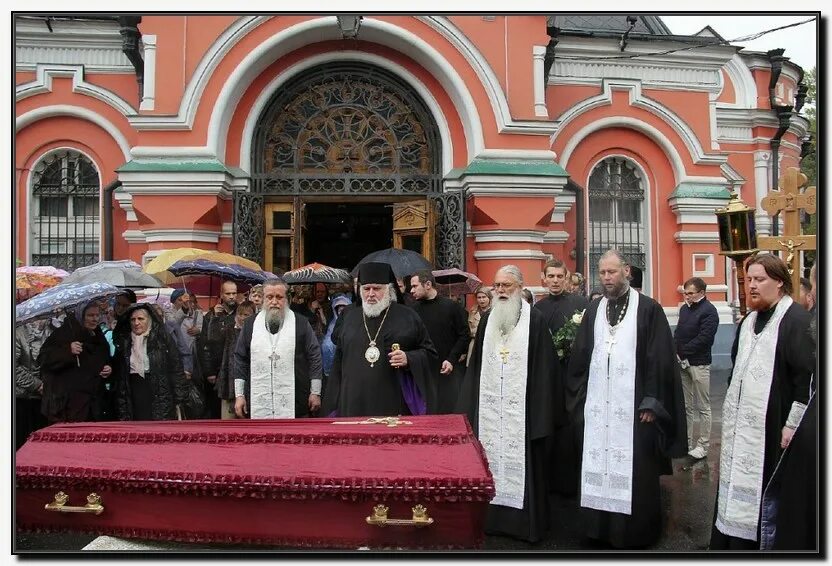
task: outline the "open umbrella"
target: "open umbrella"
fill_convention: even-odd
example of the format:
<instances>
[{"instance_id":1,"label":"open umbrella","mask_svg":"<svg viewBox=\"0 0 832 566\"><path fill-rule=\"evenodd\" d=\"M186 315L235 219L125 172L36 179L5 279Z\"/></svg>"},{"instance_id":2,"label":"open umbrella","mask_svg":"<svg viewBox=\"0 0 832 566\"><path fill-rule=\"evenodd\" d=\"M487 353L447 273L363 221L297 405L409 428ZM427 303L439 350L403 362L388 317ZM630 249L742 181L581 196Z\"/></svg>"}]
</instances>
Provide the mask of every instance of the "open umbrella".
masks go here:
<instances>
[{"instance_id":1,"label":"open umbrella","mask_svg":"<svg viewBox=\"0 0 832 566\"><path fill-rule=\"evenodd\" d=\"M25 300L61 283L62 279L69 274L67 272L50 266L23 266L16 269L15 288L17 302Z\"/></svg>"},{"instance_id":2,"label":"open umbrella","mask_svg":"<svg viewBox=\"0 0 832 566\"><path fill-rule=\"evenodd\" d=\"M165 283L170 284L174 283L178 278L168 270L172 264L180 260L187 260L204 259L227 265L236 265L260 272L261 266L255 262L239 256L219 251L194 248L183 247L163 251L144 267L144 271L155 276Z\"/></svg>"},{"instance_id":3,"label":"open umbrella","mask_svg":"<svg viewBox=\"0 0 832 566\"><path fill-rule=\"evenodd\" d=\"M120 292L119 288L109 284L100 282L91 283L72 283L62 284L47 290L34 297L23 302L16 306L16 326L38 319L50 317L77 306L88 301L106 298L116 295Z\"/></svg>"},{"instance_id":4,"label":"open umbrella","mask_svg":"<svg viewBox=\"0 0 832 566\"><path fill-rule=\"evenodd\" d=\"M390 248L373 252L365 256L355 267L351 273L353 277L357 276L359 267L364 263L373 262L387 263L391 266L396 277L401 278L411 275L417 271L426 269L431 271L433 267L429 261L422 255L406 249Z\"/></svg>"},{"instance_id":5,"label":"open umbrella","mask_svg":"<svg viewBox=\"0 0 832 566\"><path fill-rule=\"evenodd\" d=\"M201 278L191 279L184 283L171 283L171 286L181 286L196 294L212 296L214 291L218 291L223 280L231 280L238 284L239 290L246 290L252 285L263 283L267 279L275 277L272 273L259 270L255 270L237 265L229 265L205 259L191 259L175 261L167 270L177 277L192 276L202 276Z\"/></svg>"},{"instance_id":6,"label":"open umbrella","mask_svg":"<svg viewBox=\"0 0 832 566\"><path fill-rule=\"evenodd\" d=\"M95 264L77 269L65 279L62 284L80 283L103 282L119 287L133 288L137 289L161 287L165 286L162 282L153 276L142 271L140 266L131 260L119 260L115 261L102 261Z\"/></svg>"},{"instance_id":7,"label":"open umbrella","mask_svg":"<svg viewBox=\"0 0 832 566\"><path fill-rule=\"evenodd\" d=\"M16 268L16 273L32 274L56 277L63 279L69 275L69 272L62 269L51 266L34 266L31 265L27 266L21 266Z\"/></svg>"},{"instance_id":8,"label":"open umbrella","mask_svg":"<svg viewBox=\"0 0 832 566\"><path fill-rule=\"evenodd\" d=\"M337 283L352 283L352 277L347 271L317 263L312 263L284 273L282 278L285 282L290 284Z\"/></svg>"},{"instance_id":9,"label":"open umbrella","mask_svg":"<svg viewBox=\"0 0 832 566\"><path fill-rule=\"evenodd\" d=\"M451 295L462 295L476 292L479 287L482 286L482 282L476 275L461 270L457 268L450 268L452 269L438 270L432 272L436 281L438 289L444 294Z\"/></svg>"}]
</instances>

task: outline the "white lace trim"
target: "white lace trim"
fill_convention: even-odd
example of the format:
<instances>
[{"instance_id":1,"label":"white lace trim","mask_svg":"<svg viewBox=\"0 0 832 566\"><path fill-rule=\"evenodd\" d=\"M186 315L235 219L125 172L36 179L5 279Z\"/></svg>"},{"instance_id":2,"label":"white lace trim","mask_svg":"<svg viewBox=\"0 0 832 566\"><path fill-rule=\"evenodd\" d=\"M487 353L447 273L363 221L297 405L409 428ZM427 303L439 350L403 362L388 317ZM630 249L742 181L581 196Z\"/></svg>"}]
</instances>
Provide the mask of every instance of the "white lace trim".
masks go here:
<instances>
[{"instance_id":1,"label":"white lace trim","mask_svg":"<svg viewBox=\"0 0 832 566\"><path fill-rule=\"evenodd\" d=\"M521 314L517 325L507 338L502 336L496 324L489 318L484 336L479 401L479 416L478 425L479 439L484 448L495 484L496 494L490 503L518 509L523 509L525 487L526 445L526 385L527 381L530 316L530 306L524 300L521 305ZM504 347L509 351L505 364L500 352Z\"/></svg>"},{"instance_id":2,"label":"white lace trim","mask_svg":"<svg viewBox=\"0 0 832 566\"><path fill-rule=\"evenodd\" d=\"M584 415L584 440L581 476L581 507L630 515L632 506L633 445L635 378L639 294L630 288L627 312L615 331L611 334L606 318L607 300L604 296L599 304L594 323L594 343L590 366Z\"/></svg>"},{"instance_id":3,"label":"white lace trim","mask_svg":"<svg viewBox=\"0 0 832 566\"><path fill-rule=\"evenodd\" d=\"M285 311L285 318L280 330L276 336L271 334L266 327L264 310L258 313L254 322L250 352L251 368L250 384L251 396L251 406L249 410L252 419L275 418L295 418L295 369L294 365L296 338L295 314L287 307ZM270 357L274 352L278 358L273 361Z\"/></svg>"}]
</instances>

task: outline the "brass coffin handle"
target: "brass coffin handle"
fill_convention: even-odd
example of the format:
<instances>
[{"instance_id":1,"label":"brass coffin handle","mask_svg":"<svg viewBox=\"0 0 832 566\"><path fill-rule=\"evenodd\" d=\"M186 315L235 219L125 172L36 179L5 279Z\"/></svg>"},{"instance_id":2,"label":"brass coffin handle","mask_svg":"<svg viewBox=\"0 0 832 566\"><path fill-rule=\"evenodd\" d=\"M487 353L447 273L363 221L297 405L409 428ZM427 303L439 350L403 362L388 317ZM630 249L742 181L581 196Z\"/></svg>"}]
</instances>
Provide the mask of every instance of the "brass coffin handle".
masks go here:
<instances>
[{"instance_id":1,"label":"brass coffin handle","mask_svg":"<svg viewBox=\"0 0 832 566\"><path fill-rule=\"evenodd\" d=\"M382 527L389 526L413 526L419 528L425 527L434 523L434 519L428 516L427 509L421 505L417 505L412 508L412 519L389 519L387 515L389 510L387 506L381 504L374 506L372 515L366 517L366 522L371 525Z\"/></svg>"},{"instance_id":2,"label":"brass coffin handle","mask_svg":"<svg viewBox=\"0 0 832 566\"><path fill-rule=\"evenodd\" d=\"M69 506L65 504L68 502L68 496L63 492L58 492L54 497L54 502L45 505L45 510L63 513L87 513L99 515L104 511L104 507L101 503L101 497L95 493L90 493L87 497L87 504L83 506Z\"/></svg>"}]
</instances>

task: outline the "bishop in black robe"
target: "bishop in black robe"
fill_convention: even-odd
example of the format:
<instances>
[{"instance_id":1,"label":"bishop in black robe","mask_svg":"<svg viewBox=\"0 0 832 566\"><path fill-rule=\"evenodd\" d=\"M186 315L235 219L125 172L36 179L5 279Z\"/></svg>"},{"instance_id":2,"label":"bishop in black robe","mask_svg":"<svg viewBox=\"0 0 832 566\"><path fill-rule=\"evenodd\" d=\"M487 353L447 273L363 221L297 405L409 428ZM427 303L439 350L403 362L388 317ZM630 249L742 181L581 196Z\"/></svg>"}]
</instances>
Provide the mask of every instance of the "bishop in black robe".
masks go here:
<instances>
[{"instance_id":1,"label":"bishop in black robe","mask_svg":"<svg viewBox=\"0 0 832 566\"><path fill-rule=\"evenodd\" d=\"M454 411L459 390L465 371L465 364L459 361L460 357L466 353L469 341L466 311L457 302L437 294L433 299L424 298L413 303L411 307L419 316L427 329L429 335L438 352L438 363L432 373L432 385L435 389L436 407L427 407L430 414L446 414ZM440 374L441 364L447 360L455 367L450 374Z\"/></svg>"},{"instance_id":2,"label":"bishop in black robe","mask_svg":"<svg viewBox=\"0 0 832 566\"><path fill-rule=\"evenodd\" d=\"M672 334L662 307L654 300L644 295L639 295L636 323L637 328L633 436L632 505L630 515L581 507L581 517L585 534L592 539L604 541L618 548L645 547L655 542L661 533L661 505L659 476L672 474L671 458L684 456L687 451L686 420L680 374L676 361ZM577 452L580 458L583 452L584 414L590 365L594 345L594 324L597 316L607 316L611 324L615 324L628 297L628 292L613 300L609 313L598 312L600 300L592 302L585 313L573 347L566 379L566 407L576 434ZM654 422L640 423L639 412L646 409L656 415Z\"/></svg>"},{"instance_id":3,"label":"bishop in black robe","mask_svg":"<svg viewBox=\"0 0 832 566\"><path fill-rule=\"evenodd\" d=\"M574 442L575 432L567 420L563 426L556 428L549 450L548 456L551 478L551 490L566 496L574 496L578 489L578 463L579 456ZM549 293L547 297L538 301L533 307L544 315L550 332L553 337L575 313L584 311L588 305L586 297L564 291L558 294ZM569 358L557 359L558 371L551 377L554 381L554 402L558 407L562 407L564 396L564 387L563 378L566 374Z\"/></svg>"},{"instance_id":4,"label":"bishop in black robe","mask_svg":"<svg viewBox=\"0 0 832 566\"><path fill-rule=\"evenodd\" d=\"M529 335L525 417L525 442L526 466L524 502L522 510L500 505L489 505L485 531L489 534L504 535L532 542L539 542L549 530L550 508L548 498L548 478L546 462L546 448L551 439L556 421L561 422L566 416L553 405L553 374L556 370L556 358L545 319L539 311L531 308ZM459 394L456 412L466 414L475 434L479 435L479 417L480 381L485 333L491 312L483 313L477 332L470 362Z\"/></svg>"},{"instance_id":5,"label":"bishop in black robe","mask_svg":"<svg viewBox=\"0 0 832 566\"><path fill-rule=\"evenodd\" d=\"M424 408L434 406L435 398L429 385L434 367L437 363L437 352L422 321L414 311L393 299L385 311L374 317L367 317L361 304L343 311L336 351L322 406L322 414L340 417L368 416L373 417L424 414ZM393 284L396 291L394 274L388 265L370 262L359 266L359 284ZM393 368L388 359L395 343L407 355L407 367ZM372 363L365 358L372 339L380 353L379 359Z\"/></svg>"},{"instance_id":6,"label":"bishop in black robe","mask_svg":"<svg viewBox=\"0 0 832 566\"><path fill-rule=\"evenodd\" d=\"M808 404L811 377L815 368L814 345L807 332L812 316L795 301L788 309L781 320L775 352L773 374L764 424L765 430L762 486L768 485L782 452L780 446L782 431L794 402ZM756 550L760 548L760 528L758 523L757 541L726 535L713 526L710 544L710 550ZM774 313L776 306L758 313L754 329L755 334L760 334ZM738 327L732 350L732 361L736 362L740 334L742 327L742 322ZM719 502L717 497L715 517ZM732 376L738 371L735 366ZM810 478L807 471L806 479Z\"/></svg>"}]
</instances>

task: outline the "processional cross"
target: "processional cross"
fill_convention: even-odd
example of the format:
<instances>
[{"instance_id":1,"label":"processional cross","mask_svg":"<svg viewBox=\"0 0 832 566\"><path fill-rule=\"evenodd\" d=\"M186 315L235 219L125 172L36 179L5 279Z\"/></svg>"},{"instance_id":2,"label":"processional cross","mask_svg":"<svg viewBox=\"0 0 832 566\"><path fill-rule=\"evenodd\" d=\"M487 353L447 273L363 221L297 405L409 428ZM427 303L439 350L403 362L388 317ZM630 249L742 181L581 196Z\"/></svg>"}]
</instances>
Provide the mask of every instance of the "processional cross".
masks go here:
<instances>
[{"instance_id":1,"label":"processional cross","mask_svg":"<svg viewBox=\"0 0 832 566\"><path fill-rule=\"evenodd\" d=\"M762 199L761 206L770 217L783 210L784 227L782 236L758 236L757 241L759 250L780 251L786 251L787 255L785 259L795 291L800 288L799 252L816 250L816 235L802 235L798 213L802 209L811 214L816 212L816 186L807 187L802 193L798 190L807 183L808 178L795 167L791 167L779 178L778 185L783 190L771 191Z\"/></svg>"}]
</instances>

